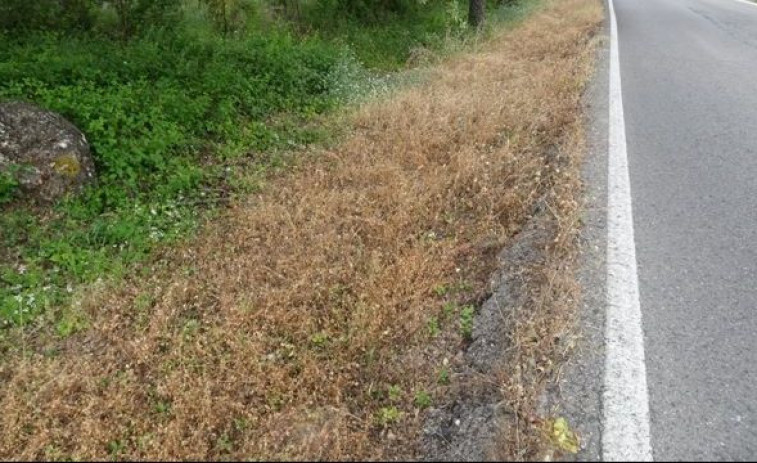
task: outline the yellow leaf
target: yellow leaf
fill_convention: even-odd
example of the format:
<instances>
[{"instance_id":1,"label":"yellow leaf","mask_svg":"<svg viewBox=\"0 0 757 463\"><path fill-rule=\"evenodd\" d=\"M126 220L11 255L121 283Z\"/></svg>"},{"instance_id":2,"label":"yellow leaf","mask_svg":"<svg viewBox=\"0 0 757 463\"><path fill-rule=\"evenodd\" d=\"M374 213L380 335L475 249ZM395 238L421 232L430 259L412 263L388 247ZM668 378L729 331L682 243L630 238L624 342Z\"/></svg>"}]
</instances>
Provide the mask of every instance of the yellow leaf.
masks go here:
<instances>
[{"instance_id":1,"label":"yellow leaf","mask_svg":"<svg viewBox=\"0 0 757 463\"><path fill-rule=\"evenodd\" d=\"M579 449L579 439L577 435L569 426L566 420L562 417L555 418L557 419L547 421L550 438L555 445L564 451L575 454Z\"/></svg>"}]
</instances>

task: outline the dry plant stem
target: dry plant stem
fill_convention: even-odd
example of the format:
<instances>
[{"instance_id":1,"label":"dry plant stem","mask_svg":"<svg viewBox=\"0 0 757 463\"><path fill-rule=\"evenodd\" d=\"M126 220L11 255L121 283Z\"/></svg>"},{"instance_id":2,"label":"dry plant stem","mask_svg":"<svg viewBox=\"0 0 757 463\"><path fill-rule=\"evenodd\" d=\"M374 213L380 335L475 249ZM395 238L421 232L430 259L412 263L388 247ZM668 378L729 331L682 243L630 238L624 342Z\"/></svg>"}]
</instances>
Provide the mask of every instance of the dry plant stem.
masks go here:
<instances>
[{"instance_id":1,"label":"dry plant stem","mask_svg":"<svg viewBox=\"0 0 757 463\"><path fill-rule=\"evenodd\" d=\"M554 218L554 241L545 246L546 260L523 274L532 290L528 303L518 310L512 364L502 388L507 398L525 417L534 410L533 394L553 373L560 346L555 339L567 331L577 296L573 271L580 192L578 169L582 147L579 100L593 58L589 38L601 19L597 0L551 1L520 26L481 45L478 53L460 55L432 69L429 83L361 108L354 117L354 132L343 144L304 161L290 173L271 179L262 193L234 204L193 243L178 251L149 278L135 278L115 290L94 288L78 303L90 326L65 340L41 333L25 347L6 347L0 365L0 458L45 459L62 458L185 459L254 458L269 459L363 459L413 457L423 414L413 403L414 391L424 390L440 401L448 389L437 380L444 359L452 356L465 344L454 321L446 324L435 339L426 332L430 317L442 317L442 304L480 301L486 294L497 251L509 243L539 207L548 207ZM530 457L537 434L531 423L518 422L514 451L503 440L502 450L510 456ZM465 283L465 291L443 294L433 288Z\"/></svg>"}]
</instances>

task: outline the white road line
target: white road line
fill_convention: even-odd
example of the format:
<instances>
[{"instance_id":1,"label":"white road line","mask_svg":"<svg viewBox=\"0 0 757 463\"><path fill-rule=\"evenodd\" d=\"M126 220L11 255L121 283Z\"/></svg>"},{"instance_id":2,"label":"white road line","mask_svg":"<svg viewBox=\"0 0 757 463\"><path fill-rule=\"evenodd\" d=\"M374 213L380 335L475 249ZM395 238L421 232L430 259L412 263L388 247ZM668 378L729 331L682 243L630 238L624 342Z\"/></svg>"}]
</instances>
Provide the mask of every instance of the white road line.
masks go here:
<instances>
[{"instance_id":1,"label":"white road line","mask_svg":"<svg viewBox=\"0 0 757 463\"><path fill-rule=\"evenodd\" d=\"M743 3L748 4L752 6L757 6L757 3L753 2L754 1L744 0L734 0L741 3Z\"/></svg>"},{"instance_id":2,"label":"white road line","mask_svg":"<svg viewBox=\"0 0 757 463\"><path fill-rule=\"evenodd\" d=\"M611 27L609 101L608 209L607 216L608 235L607 254L607 312L605 334L606 354L603 399L603 416L602 447L603 459L607 461L652 461L650 438L649 411L641 311L640 307L631 197L619 63L617 24L612 0L608 0Z\"/></svg>"}]
</instances>

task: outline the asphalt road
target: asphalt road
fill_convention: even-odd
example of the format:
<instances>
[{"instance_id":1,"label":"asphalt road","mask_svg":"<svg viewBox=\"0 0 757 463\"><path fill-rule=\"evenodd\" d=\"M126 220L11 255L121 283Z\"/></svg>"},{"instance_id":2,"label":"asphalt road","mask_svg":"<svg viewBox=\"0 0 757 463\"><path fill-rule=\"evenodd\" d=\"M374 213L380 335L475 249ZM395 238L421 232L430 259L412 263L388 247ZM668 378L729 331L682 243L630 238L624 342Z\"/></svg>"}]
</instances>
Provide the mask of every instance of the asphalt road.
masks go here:
<instances>
[{"instance_id":1,"label":"asphalt road","mask_svg":"<svg viewBox=\"0 0 757 463\"><path fill-rule=\"evenodd\" d=\"M757 458L757 7L734 0L614 0L618 29L620 65L636 243L640 297L645 344L652 447L654 460L753 460Z\"/></svg>"}]
</instances>

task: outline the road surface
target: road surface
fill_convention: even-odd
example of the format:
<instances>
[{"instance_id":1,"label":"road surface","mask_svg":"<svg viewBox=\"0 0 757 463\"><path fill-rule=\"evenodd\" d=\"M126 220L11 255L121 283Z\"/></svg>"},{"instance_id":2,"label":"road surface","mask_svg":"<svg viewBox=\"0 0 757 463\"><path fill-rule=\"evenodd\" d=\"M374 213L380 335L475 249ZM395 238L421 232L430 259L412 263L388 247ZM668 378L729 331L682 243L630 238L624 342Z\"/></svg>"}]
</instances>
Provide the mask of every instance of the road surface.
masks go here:
<instances>
[{"instance_id":1,"label":"road surface","mask_svg":"<svg viewBox=\"0 0 757 463\"><path fill-rule=\"evenodd\" d=\"M614 0L633 216L648 395L651 449L655 460L753 460L757 458L757 7L737 0Z\"/></svg>"}]
</instances>

